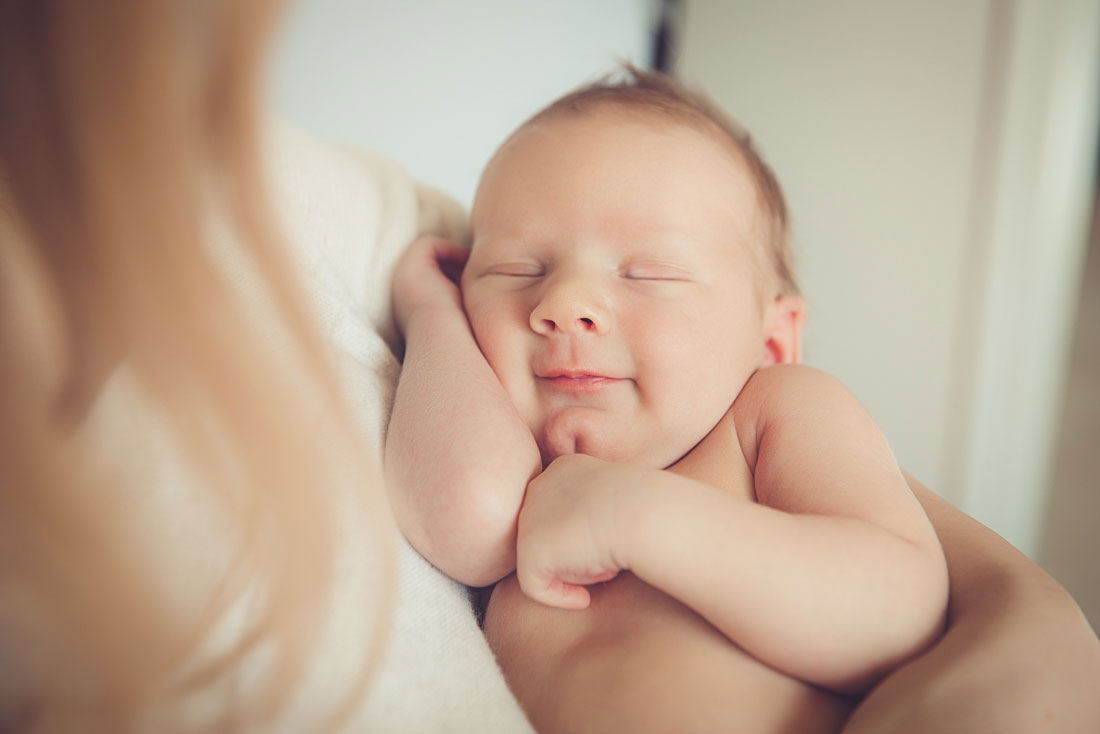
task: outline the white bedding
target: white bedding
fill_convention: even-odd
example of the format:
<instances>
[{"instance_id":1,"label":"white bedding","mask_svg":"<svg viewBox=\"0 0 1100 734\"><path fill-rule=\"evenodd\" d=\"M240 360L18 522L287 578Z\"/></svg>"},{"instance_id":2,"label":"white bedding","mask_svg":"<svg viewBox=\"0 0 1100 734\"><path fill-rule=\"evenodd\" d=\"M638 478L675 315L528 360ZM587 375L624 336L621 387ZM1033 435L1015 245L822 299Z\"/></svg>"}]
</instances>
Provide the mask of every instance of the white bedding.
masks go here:
<instances>
[{"instance_id":1,"label":"white bedding","mask_svg":"<svg viewBox=\"0 0 1100 734\"><path fill-rule=\"evenodd\" d=\"M434 232L460 239L465 235L465 216L458 205L436 192L414 183L399 166L375 155L320 142L282 123L272 123L266 142L266 157L274 206L305 275L309 295L316 308L323 332L338 347L343 383L355 412L379 457L399 369L392 347L396 335L390 312L389 274L401 250L419 233ZM508 689L478 626L465 588L440 573L404 542L399 542L396 614L381 667L350 725L353 730L408 732L523 732L531 729ZM318 658L309 685L324 687L330 675L339 675L347 661L340 661L340 645L360 639L356 616L356 589L338 588L340 612L335 614L324 652L332 661ZM343 586L355 586L353 573Z\"/></svg>"}]
</instances>

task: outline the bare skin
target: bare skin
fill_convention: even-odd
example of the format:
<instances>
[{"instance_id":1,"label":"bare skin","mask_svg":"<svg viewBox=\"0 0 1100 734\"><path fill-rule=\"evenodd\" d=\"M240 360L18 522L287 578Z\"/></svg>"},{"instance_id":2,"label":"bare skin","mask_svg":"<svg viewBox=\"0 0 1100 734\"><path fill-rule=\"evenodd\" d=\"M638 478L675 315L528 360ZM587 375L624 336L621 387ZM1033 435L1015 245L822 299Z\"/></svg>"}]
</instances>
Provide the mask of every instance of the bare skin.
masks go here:
<instances>
[{"instance_id":1,"label":"bare skin","mask_svg":"<svg viewBox=\"0 0 1100 734\"><path fill-rule=\"evenodd\" d=\"M612 580L590 587L591 603L585 610L564 610L537 603L523 593L514 574L495 585L486 611L485 633L518 700L539 732L680 731L838 732L856 702L778 672L751 656L693 610L630 573L621 573ZM705 439L668 471L709 484L750 501L754 499L751 473L738 444L731 411Z\"/></svg>"}]
</instances>

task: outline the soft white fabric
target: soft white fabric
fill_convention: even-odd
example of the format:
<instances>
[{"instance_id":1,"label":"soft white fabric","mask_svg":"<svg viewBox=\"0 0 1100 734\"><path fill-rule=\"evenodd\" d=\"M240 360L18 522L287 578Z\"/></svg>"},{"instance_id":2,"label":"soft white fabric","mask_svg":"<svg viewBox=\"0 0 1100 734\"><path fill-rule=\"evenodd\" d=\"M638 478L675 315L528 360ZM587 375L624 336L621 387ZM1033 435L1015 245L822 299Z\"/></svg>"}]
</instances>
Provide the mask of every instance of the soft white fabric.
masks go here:
<instances>
[{"instance_id":1,"label":"soft white fabric","mask_svg":"<svg viewBox=\"0 0 1100 734\"><path fill-rule=\"evenodd\" d=\"M460 240L464 235L465 213L445 196L414 183L399 166L374 155L318 141L284 124L273 123L265 144L271 194L299 266L323 332L338 349L345 392L379 458L400 365L393 353L395 334L390 308L390 274L400 251L419 233L441 233ZM397 607L381 667L348 729L390 732L525 732L531 729L510 692L478 626L466 590L430 565L403 541L399 541ZM330 676L335 685L357 658L346 650L361 650L363 609L370 601L362 586L366 577L356 560L355 528L340 569L342 579L334 610L305 689L323 691Z\"/></svg>"}]
</instances>

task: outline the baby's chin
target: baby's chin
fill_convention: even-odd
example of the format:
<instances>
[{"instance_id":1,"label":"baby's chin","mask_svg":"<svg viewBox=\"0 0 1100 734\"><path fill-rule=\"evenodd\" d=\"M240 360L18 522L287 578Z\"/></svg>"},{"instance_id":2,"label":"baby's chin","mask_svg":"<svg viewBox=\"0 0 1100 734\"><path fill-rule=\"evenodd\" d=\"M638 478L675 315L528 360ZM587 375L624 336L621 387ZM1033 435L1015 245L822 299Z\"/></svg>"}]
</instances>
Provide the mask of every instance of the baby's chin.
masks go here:
<instances>
[{"instance_id":1,"label":"baby's chin","mask_svg":"<svg viewBox=\"0 0 1100 734\"><path fill-rule=\"evenodd\" d=\"M536 441L539 447L544 468L561 455L582 454L610 462L626 462L656 468L663 468L672 462L636 446L607 430L593 425L581 417L572 419L568 416L557 416L555 420L549 421L542 432L536 432Z\"/></svg>"},{"instance_id":2,"label":"baby's chin","mask_svg":"<svg viewBox=\"0 0 1100 734\"><path fill-rule=\"evenodd\" d=\"M624 451L620 442L614 440L606 429L592 424L588 417L578 412L565 411L554 416L535 434L544 467L560 456L575 454L584 454L607 461L625 461L629 459L629 452Z\"/></svg>"}]
</instances>

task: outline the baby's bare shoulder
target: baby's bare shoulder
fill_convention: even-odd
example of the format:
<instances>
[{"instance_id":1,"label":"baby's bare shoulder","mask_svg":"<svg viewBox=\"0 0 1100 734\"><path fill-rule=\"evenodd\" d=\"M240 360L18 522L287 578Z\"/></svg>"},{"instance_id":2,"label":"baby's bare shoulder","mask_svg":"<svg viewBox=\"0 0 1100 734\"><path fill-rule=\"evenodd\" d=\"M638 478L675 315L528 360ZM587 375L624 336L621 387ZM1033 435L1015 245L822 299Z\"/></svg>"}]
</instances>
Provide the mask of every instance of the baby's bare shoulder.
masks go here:
<instances>
[{"instance_id":1,"label":"baby's bare shoulder","mask_svg":"<svg viewBox=\"0 0 1100 734\"><path fill-rule=\"evenodd\" d=\"M781 364L761 368L750 377L736 399L728 416L732 420L745 457L754 469L758 440L766 425L773 425L779 422L797 419L807 411L838 410L846 406L859 405L852 393L836 378L816 368L800 364Z\"/></svg>"},{"instance_id":2,"label":"baby's bare shoulder","mask_svg":"<svg viewBox=\"0 0 1100 734\"><path fill-rule=\"evenodd\" d=\"M803 364L780 364L760 368L750 377L738 398L774 394L778 391L786 392L791 391L842 388L840 381L820 369Z\"/></svg>"},{"instance_id":3,"label":"baby's bare shoulder","mask_svg":"<svg viewBox=\"0 0 1100 734\"><path fill-rule=\"evenodd\" d=\"M762 413L770 418L775 410L814 406L834 401L845 402L855 399L848 389L836 378L816 368L800 364L785 364L764 367L756 371L746 383L735 401L733 408L734 419L739 426L746 420L758 418Z\"/></svg>"}]
</instances>

